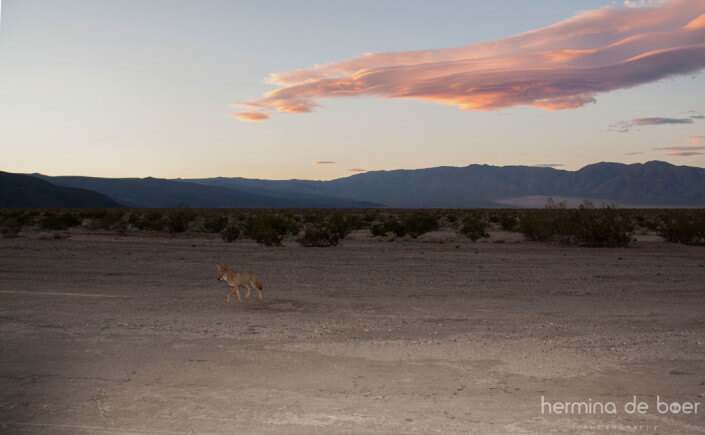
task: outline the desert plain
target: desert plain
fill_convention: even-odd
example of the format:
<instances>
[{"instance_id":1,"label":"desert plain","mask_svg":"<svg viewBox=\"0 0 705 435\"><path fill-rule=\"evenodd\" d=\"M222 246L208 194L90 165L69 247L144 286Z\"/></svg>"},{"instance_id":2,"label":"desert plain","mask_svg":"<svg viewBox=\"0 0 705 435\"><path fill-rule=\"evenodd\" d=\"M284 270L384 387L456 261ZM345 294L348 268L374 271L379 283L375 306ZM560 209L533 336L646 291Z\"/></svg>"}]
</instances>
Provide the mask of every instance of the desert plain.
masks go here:
<instances>
[{"instance_id":1,"label":"desert plain","mask_svg":"<svg viewBox=\"0 0 705 435\"><path fill-rule=\"evenodd\" d=\"M451 233L435 232L419 240L379 241L359 231L332 248L305 248L286 240L283 247L263 247L246 238L225 244L217 235L147 233L127 236L72 230L69 238L56 240L35 234L0 241L0 431L7 433L318 433L612 432L697 433L705 431L705 248L666 243L653 236L644 236L630 248L606 249L556 246L525 241L518 234L497 232L477 243ZM215 263L226 263L233 269L254 269L264 285L264 298L226 304L227 285L217 280ZM616 413L555 413L555 402L615 403ZM701 404L697 412L660 412L656 401ZM649 407L645 413L628 413L623 406L635 398Z\"/></svg>"}]
</instances>

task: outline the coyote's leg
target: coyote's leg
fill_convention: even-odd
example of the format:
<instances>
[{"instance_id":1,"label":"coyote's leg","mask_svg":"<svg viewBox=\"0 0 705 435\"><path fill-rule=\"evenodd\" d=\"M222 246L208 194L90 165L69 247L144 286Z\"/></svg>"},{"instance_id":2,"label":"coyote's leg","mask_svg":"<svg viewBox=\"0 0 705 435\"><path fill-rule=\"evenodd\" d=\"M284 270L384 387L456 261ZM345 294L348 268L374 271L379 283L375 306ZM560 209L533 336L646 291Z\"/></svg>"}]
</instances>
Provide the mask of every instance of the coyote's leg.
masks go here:
<instances>
[{"instance_id":1,"label":"coyote's leg","mask_svg":"<svg viewBox=\"0 0 705 435\"><path fill-rule=\"evenodd\" d=\"M247 283L243 284L244 288L245 286L247 290L247 292L245 296L246 301L249 297L251 290L249 286L248 286Z\"/></svg>"},{"instance_id":2,"label":"coyote's leg","mask_svg":"<svg viewBox=\"0 0 705 435\"><path fill-rule=\"evenodd\" d=\"M234 290L237 296L239 304L241 301L241 299L240 294L238 290L238 286L235 286L233 290Z\"/></svg>"},{"instance_id":3,"label":"coyote's leg","mask_svg":"<svg viewBox=\"0 0 705 435\"><path fill-rule=\"evenodd\" d=\"M250 282L252 286L256 289L257 289L257 290L259 294L259 299L262 299L262 292L260 288L256 285L254 283Z\"/></svg>"},{"instance_id":4,"label":"coyote's leg","mask_svg":"<svg viewBox=\"0 0 705 435\"><path fill-rule=\"evenodd\" d=\"M230 296L236 291L236 288L235 288L229 292L226 297L226 303L229 303Z\"/></svg>"}]
</instances>

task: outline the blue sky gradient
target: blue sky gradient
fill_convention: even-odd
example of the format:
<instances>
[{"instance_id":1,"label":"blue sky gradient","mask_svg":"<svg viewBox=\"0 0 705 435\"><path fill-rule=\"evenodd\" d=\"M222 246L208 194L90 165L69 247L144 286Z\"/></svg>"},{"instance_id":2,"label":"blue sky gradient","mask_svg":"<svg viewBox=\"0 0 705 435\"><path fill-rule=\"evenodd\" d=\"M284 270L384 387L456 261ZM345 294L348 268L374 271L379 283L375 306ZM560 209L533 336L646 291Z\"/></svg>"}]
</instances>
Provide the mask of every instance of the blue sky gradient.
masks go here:
<instances>
[{"instance_id":1,"label":"blue sky gradient","mask_svg":"<svg viewBox=\"0 0 705 435\"><path fill-rule=\"evenodd\" d=\"M503 38L557 23L580 12L613 4L606 1L370 1L242 2L213 0L202 2L183 1L3 0L0 33L0 147L4 170L12 172L40 172L52 175L191 177L234 176L277 179L294 178L327 179L350 175L352 167L373 170L484 163L499 165L561 164L563 169L574 169L599 161L634 162L656 160L705 167L705 155L673 156L652 149L686 145L688 138L705 135L705 122L638 127L623 133L608 130L614 122L647 117L685 117L687 110L705 114L705 81L702 72L597 95L597 102L571 110L551 111L522 106L490 112L460 111L455 107L420 101L366 96L323 99L321 108L310 114L280 114L265 123L243 123L227 115L236 110L228 104L256 99L277 87L263 82L270 73L296 70L376 52L447 48ZM324 160L337 163L317 166L314 162Z\"/></svg>"}]
</instances>

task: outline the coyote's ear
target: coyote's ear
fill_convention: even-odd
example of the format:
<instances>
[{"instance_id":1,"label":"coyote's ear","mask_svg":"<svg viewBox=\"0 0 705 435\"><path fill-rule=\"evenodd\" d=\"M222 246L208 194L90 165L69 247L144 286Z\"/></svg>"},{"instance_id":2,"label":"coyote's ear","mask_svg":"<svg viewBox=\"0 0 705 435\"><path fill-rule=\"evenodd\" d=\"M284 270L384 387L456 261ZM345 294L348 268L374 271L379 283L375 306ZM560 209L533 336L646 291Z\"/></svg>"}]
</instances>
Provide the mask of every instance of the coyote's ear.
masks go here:
<instances>
[{"instance_id":1,"label":"coyote's ear","mask_svg":"<svg viewBox=\"0 0 705 435\"><path fill-rule=\"evenodd\" d=\"M228 267L228 265L226 264L223 265L223 270L229 270Z\"/></svg>"},{"instance_id":2,"label":"coyote's ear","mask_svg":"<svg viewBox=\"0 0 705 435\"><path fill-rule=\"evenodd\" d=\"M219 271L221 271L221 266L218 264L216 264L216 269Z\"/></svg>"}]
</instances>

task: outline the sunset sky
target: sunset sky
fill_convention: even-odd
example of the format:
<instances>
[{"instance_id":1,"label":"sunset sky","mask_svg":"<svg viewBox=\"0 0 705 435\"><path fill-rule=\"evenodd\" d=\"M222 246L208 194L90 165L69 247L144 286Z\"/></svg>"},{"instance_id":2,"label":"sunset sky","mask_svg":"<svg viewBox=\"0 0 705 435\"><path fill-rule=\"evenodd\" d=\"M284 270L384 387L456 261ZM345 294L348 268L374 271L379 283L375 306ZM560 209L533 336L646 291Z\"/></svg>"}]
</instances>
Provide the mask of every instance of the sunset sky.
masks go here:
<instances>
[{"instance_id":1,"label":"sunset sky","mask_svg":"<svg viewBox=\"0 0 705 435\"><path fill-rule=\"evenodd\" d=\"M639 1L558 0L542 1L329 1L3 0L0 28L0 171L114 177L227 177L331 179L365 171L483 163L497 165L541 165L573 170L601 160L629 163L657 160L705 168L705 0Z\"/></svg>"}]
</instances>

